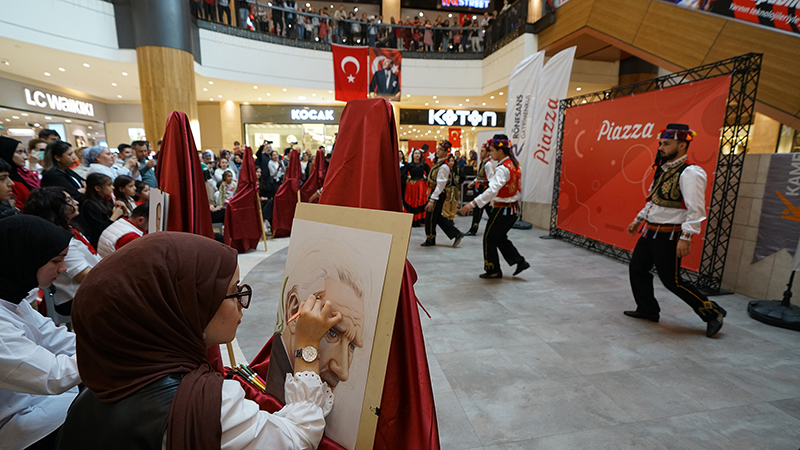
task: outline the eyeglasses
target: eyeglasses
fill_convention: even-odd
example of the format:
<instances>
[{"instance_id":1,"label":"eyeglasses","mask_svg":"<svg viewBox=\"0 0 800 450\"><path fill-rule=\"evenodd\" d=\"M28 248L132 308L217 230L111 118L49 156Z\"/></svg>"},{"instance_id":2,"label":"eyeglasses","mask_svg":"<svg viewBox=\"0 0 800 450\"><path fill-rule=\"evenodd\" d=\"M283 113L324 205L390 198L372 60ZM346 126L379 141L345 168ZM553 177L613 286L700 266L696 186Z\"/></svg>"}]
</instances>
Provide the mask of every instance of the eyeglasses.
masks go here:
<instances>
[{"instance_id":1,"label":"eyeglasses","mask_svg":"<svg viewBox=\"0 0 800 450\"><path fill-rule=\"evenodd\" d=\"M246 284L241 286L237 286L237 293L227 295L224 299L232 298L236 298L239 303L244 309L248 308L251 300L252 294L252 288Z\"/></svg>"}]
</instances>

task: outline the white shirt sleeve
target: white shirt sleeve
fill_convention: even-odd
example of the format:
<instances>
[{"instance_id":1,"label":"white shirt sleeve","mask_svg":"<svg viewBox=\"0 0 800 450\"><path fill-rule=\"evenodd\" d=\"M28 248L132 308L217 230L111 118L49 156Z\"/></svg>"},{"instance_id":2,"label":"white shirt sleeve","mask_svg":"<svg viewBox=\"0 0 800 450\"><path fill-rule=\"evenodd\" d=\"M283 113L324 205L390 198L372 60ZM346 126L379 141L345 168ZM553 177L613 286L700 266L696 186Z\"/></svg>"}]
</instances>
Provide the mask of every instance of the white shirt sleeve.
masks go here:
<instances>
[{"instance_id":1,"label":"white shirt sleeve","mask_svg":"<svg viewBox=\"0 0 800 450\"><path fill-rule=\"evenodd\" d=\"M693 234L699 234L701 230L701 224L706 219L705 198L705 193L707 177L705 172L699 165L691 165L684 170L680 177L680 186L686 208L688 213L686 220L682 225L682 231Z\"/></svg>"},{"instance_id":2,"label":"white shirt sleeve","mask_svg":"<svg viewBox=\"0 0 800 450\"><path fill-rule=\"evenodd\" d=\"M487 180L491 180L493 177L495 173L494 165L492 160L491 159L485 163L484 167L484 171Z\"/></svg>"},{"instance_id":3,"label":"white shirt sleeve","mask_svg":"<svg viewBox=\"0 0 800 450\"><path fill-rule=\"evenodd\" d=\"M500 190L510 179L510 172L505 166L501 165L494 172L493 176L489 181L489 187L479 196L474 199L474 202L480 207L482 207L489 203L496 197Z\"/></svg>"},{"instance_id":4,"label":"white shirt sleeve","mask_svg":"<svg viewBox=\"0 0 800 450\"><path fill-rule=\"evenodd\" d=\"M273 415L259 409L258 404L244 398L244 391L236 380L227 380L223 381L221 415L221 425L222 429L221 450L290 449L315 449L321 441L325 425L325 416L331 411L334 397L332 391L324 384L315 372L302 372L295 375L288 374L285 387L287 405Z\"/></svg>"},{"instance_id":5,"label":"white shirt sleeve","mask_svg":"<svg viewBox=\"0 0 800 450\"><path fill-rule=\"evenodd\" d=\"M450 168L446 164L442 164L439 169L437 173L436 186L433 192L432 192L429 200L438 201L440 195L444 190L446 186L447 181L450 174Z\"/></svg>"},{"instance_id":6,"label":"white shirt sleeve","mask_svg":"<svg viewBox=\"0 0 800 450\"><path fill-rule=\"evenodd\" d=\"M84 270L93 266L84 256L79 246L84 246L84 244L73 237L70 241L69 245L69 249L65 258L66 268L66 273L69 277L73 278Z\"/></svg>"}]
</instances>

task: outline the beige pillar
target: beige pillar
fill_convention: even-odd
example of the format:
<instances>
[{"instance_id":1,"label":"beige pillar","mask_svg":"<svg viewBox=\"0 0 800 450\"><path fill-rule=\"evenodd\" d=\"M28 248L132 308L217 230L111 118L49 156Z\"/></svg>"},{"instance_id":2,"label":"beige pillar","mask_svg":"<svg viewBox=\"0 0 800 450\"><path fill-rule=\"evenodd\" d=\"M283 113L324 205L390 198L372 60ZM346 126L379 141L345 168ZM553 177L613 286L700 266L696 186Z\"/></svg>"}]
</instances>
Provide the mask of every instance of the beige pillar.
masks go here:
<instances>
[{"instance_id":1,"label":"beige pillar","mask_svg":"<svg viewBox=\"0 0 800 450\"><path fill-rule=\"evenodd\" d=\"M400 14L401 12L401 4L400 0L382 0L382 10L381 15L383 16L385 23L390 23L390 18L393 17L397 20L401 18Z\"/></svg>"},{"instance_id":2,"label":"beige pillar","mask_svg":"<svg viewBox=\"0 0 800 450\"><path fill-rule=\"evenodd\" d=\"M245 143L243 136L240 109L240 104L232 101L220 102L219 112L222 142L222 148L231 150L235 141L240 142L244 147Z\"/></svg>"}]
</instances>

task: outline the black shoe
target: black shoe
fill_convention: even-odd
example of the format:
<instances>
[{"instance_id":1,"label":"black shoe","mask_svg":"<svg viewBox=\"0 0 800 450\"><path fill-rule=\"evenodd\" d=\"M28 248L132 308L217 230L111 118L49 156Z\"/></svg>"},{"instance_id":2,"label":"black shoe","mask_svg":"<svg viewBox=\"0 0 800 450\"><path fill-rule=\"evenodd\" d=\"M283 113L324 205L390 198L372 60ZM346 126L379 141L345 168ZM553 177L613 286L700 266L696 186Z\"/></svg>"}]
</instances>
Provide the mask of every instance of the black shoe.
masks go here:
<instances>
[{"instance_id":1,"label":"black shoe","mask_svg":"<svg viewBox=\"0 0 800 450\"><path fill-rule=\"evenodd\" d=\"M427 240L420 245L423 247L432 246L436 246L435 241L431 241Z\"/></svg>"},{"instance_id":2,"label":"black shoe","mask_svg":"<svg viewBox=\"0 0 800 450\"><path fill-rule=\"evenodd\" d=\"M485 272L487 273L480 274L479 277L485 279L489 279L502 278L502 273L500 272Z\"/></svg>"},{"instance_id":3,"label":"black shoe","mask_svg":"<svg viewBox=\"0 0 800 450\"><path fill-rule=\"evenodd\" d=\"M460 243L462 239L465 235L464 233L459 233L455 239L453 244L452 247L457 247Z\"/></svg>"},{"instance_id":4,"label":"black shoe","mask_svg":"<svg viewBox=\"0 0 800 450\"><path fill-rule=\"evenodd\" d=\"M659 322L659 314L647 314L641 313L637 311L624 311L624 315L631 317L637 318L644 319L654 322Z\"/></svg>"},{"instance_id":5,"label":"black shoe","mask_svg":"<svg viewBox=\"0 0 800 450\"><path fill-rule=\"evenodd\" d=\"M517 264L517 267L513 275L515 276L527 269L530 268L530 264L527 261L523 260L523 261Z\"/></svg>"},{"instance_id":6,"label":"black shoe","mask_svg":"<svg viewBox=\"0 0 800 450\"><path fill-rule=\"evenodd\" d=\"M466 234L465 232L465 236L475 236L477 234L477 230L474 230L470 229Z\"/></svg>"},{"instance_id":7,"label":"black shoe","mask_svg":"<svg viewBox=\"0 0 800 450\"><path fill-rule=\"evenodd\" d=\"M722 317L718 317L708 322L707 323L706 337L712 337L719 332L722 327L723 323Z\"/></svg>"}]
</instances>

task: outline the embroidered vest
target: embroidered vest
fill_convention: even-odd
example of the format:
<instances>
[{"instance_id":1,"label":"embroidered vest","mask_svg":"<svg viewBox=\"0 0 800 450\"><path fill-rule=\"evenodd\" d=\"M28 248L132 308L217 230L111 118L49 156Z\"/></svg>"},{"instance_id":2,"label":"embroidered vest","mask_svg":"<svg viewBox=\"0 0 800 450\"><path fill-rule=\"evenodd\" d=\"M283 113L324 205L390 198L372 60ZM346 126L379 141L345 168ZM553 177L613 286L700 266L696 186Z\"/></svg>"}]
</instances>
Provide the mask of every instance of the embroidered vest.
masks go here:
<instances>
[{"instance_id":1,"label":"embroidered vest","mask_svg":"<svg viewBox=\"0 0 800 450\"><path fill-rule=\"evenodd\" d=\"M432 167L428 175L427 181L428 185L431 189L435 189L437 183L436 182L439 170L446 160L442 160L435 163Z\"/></svg>"},{"instance_id":2,"label":"embroidered vest","mask_svg":"<svg viewBox=\"0 0 800 450\"><path fill-rule=\"evenodd\" d=\"M682 172L692 164L684 162L672 168L661 173L654 182L647 199L656 205L669 208L685 209L683 198L679 182Z\"/></svg>"},{"instance_id":3,"label":"embroidered vest","mask_svg":"<svg viewBox=\"0 0 800 450\"><path fill-rule=\"evenodd\" d=\"M497 195L498 198L507 198L512 197L520 191L520 186L521 172L519 168L515 166L511 159L509 157L501 164L509 170L510 174L510 179L499 191Z\"/></svg>"}]
</instances>

